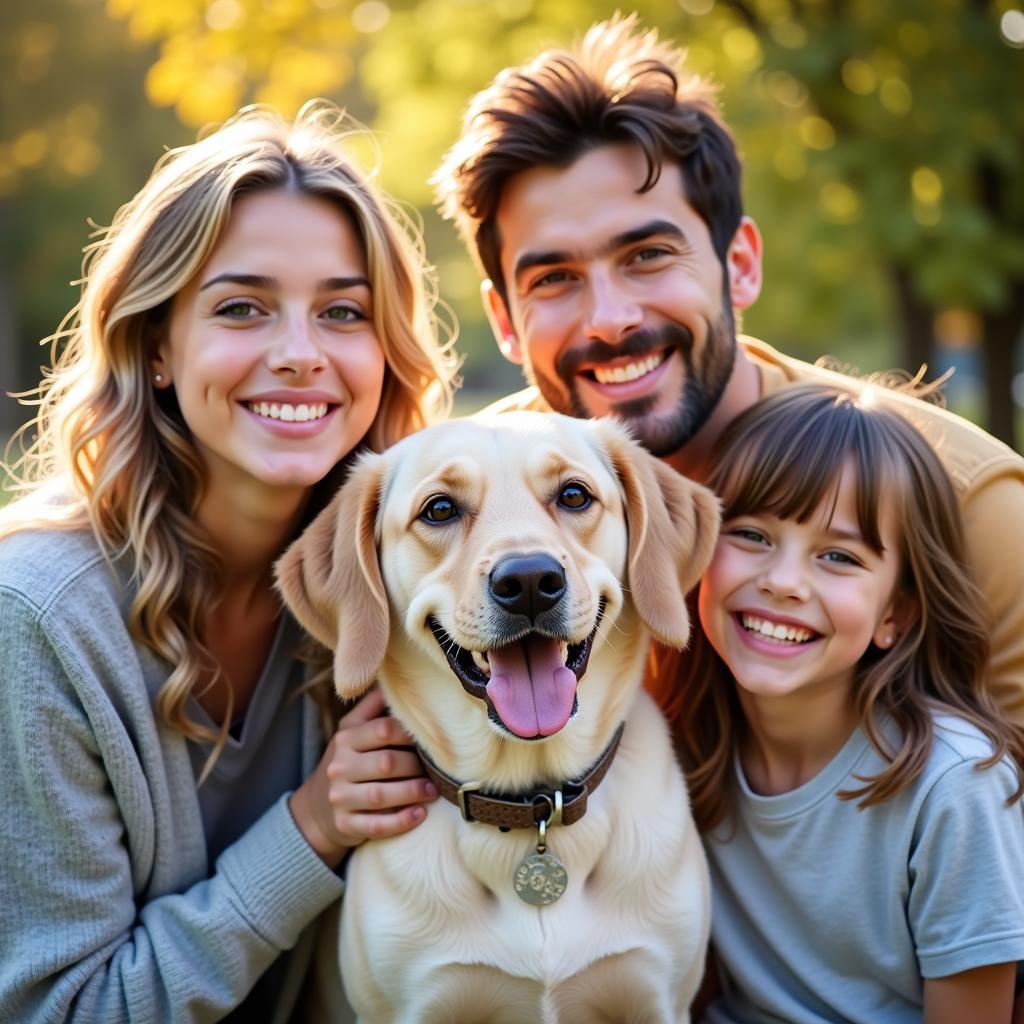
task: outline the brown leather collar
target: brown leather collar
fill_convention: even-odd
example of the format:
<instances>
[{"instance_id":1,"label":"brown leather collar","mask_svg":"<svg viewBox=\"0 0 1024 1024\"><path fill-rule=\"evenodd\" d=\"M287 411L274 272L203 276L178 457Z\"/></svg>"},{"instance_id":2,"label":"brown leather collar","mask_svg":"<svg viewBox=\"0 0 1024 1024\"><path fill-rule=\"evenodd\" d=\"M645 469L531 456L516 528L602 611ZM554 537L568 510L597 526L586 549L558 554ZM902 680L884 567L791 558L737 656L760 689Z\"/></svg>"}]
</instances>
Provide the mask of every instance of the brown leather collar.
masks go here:
<instances>
[{"instance_id":1,"label":"brown leather collar","mask_svg":"<svg viewBox=\"0 0 1024 1024\"><path fill-rule=\"evenodd\" d=\"M588 796L601 782L612 762L625 726L620 725L603 753L585 774L578 779L567 782L559 789L543 788L521 795L488 794L480 790L480 783L460 783L440 770L419 747L418 752L424 764L426 773L443 797L457 805L466 821L475 821L505 829L536 828L542 820L550 826L559 824L571 825L585 815Z\"/></svg>"}]
</instances>

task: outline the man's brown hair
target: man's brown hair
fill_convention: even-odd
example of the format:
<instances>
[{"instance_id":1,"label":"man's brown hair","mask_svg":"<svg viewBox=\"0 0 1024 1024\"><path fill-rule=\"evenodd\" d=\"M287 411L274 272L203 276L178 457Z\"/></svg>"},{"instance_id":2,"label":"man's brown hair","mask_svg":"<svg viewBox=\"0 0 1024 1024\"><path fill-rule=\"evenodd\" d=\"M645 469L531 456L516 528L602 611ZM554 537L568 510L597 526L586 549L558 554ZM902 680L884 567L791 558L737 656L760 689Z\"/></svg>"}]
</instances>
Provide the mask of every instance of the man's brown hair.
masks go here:
<instances>
[{"instance_id":1,"label":"man's brown hair","mask_svg":"<svg viewBox=\"0 0 1024 1024\"><path fill-rule=\"evenodd\" d=\"M594 25L572 51L545 51L527 66L506 69L470 102L460 139L451 147L433 180L442 214L455 221L464 240L504 300L508 297L500 265L500 244L495 220L504 185L511 176L538 166L567 167L588 151L603 145L631 143L639 147L647 161L647 176L638 191L647 191L657 183L664 162L680 165L686 198L708 227L715 251L724 267L726 253L742 217L739 162L732 137L720 117L712 86L703 78L683 72L684 53L673 44L662 41L654 30L640 31L635 16L619 17Z\"/></svg>"}]
</instances>

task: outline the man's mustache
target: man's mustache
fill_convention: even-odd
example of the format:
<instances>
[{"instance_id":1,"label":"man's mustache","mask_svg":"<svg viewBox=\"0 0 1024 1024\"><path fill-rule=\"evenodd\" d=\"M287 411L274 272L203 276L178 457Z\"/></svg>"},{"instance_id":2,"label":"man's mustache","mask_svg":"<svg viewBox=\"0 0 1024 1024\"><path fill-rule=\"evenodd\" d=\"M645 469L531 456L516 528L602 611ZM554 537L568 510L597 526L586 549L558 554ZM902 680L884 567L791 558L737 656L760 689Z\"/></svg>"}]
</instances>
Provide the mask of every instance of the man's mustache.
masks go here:
<instances>
[{"instance_id":1,"label":"man's mustache","mask_svg":"<svg viewBox=\"0 0 1024 1024\"><path fill-rule=\"evenodd\" d=\"M638 330L619 343L613 345L601 340L594 340L584 347L566 350L555 359L555 371L563 381L571 381L579 371L580 367L587 364L602 364L614 359L629 358L641 359L667 348L678 348L683 352L684 358L689 356L693 346L693 334L688 328L677 324L670 324L660 328Z\"/></svg>"}]
</instances>

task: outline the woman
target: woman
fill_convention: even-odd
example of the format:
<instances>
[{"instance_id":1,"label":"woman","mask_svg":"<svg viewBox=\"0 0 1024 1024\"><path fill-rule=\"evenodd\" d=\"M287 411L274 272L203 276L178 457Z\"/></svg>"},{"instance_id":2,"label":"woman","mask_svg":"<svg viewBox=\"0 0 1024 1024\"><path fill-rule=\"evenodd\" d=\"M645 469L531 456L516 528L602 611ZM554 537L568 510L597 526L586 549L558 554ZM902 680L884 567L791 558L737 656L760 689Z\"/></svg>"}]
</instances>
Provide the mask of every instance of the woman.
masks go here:
<instances>
[{"instance_id":1,"label":"woman","mask_svg":"<svg viewBox=\"0 0 1024 1024\"><path fill-rule=\"evenodd\" d=\"M308 110L290 127L270 113L251 109L199 143L168 154L87 257L86 283L61 355L42 385L37 441L21 462L30 492L5 511L0 529L0 1020L217 1020L228 1014L281 1021L292 1011L309 954L312 921L343 892L337 869L351 845L414 828L433 796L403 733L374 695L346 716L323 754L329 680L297 655L301 639L272 586L272 564L335 488L352 453L385 446L448 409L455 358L438 340L423 257L390 207L344 154L337 110Z\"/></svg>"}]
</instances>

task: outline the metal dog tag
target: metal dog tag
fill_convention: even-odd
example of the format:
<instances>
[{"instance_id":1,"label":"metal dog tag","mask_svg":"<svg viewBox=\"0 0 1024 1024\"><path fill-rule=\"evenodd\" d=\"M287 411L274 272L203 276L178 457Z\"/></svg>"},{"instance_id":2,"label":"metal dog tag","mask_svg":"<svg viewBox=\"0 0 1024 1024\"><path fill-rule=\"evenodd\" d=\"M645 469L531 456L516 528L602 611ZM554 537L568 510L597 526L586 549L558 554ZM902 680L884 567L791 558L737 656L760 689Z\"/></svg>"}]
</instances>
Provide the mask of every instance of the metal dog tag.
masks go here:
<instances>
[{"instance_id":1,"label":"metal dog tag","mask_svg":"<svg viewBox=\"0 0 1024 1024\"><path fill-rule=\"evenodd\" d=\"M556 855L547 852L546 835L548 820L561 817L561 794L559 793L556 807L550 818L538 821L538 840L534 852L525 856L514 871L513 882L516 893L525 903L541 906L551 904L560 898L565 891L568 880L567 871Z\"/></svg>"},{"instance_id":2,"label":"metal dog tag","mask_svg":"<svg viewBox=\"0 0 1024 1024\"><path fill-rule=\"evenodd\" d=\"M526 903L540 906L552 903L559 899L566 889L568 878L566 870L555 854L547 852L532 852L523 858L515 870L513 881L516 894Z\"/></svg>"}]
</instances>

